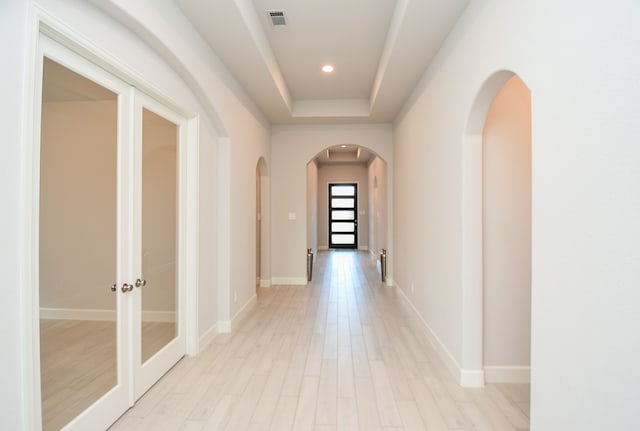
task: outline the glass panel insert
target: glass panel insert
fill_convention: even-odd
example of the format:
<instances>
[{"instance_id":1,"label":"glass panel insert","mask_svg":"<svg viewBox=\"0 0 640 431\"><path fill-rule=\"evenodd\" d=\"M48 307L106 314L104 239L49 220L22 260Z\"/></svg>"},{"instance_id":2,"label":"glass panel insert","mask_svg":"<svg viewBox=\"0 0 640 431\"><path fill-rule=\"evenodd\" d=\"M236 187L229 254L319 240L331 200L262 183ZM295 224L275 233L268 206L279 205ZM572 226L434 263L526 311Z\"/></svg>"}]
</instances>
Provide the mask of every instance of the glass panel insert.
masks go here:
<instances>
[{"instance_id":1,"label":"glass panel insert","mask_svg":"<svg viewBox=\"0 0 640 431\"><path fill-rule=\"evenodd\" d=\"M332 232L355 232L355 223L353 222L332 222Z\"/></svg>"},{"instance_id":2,"label":"glass panel insert","mask_svg":"<svg viewBox=\"0 0 640 431\"><path fill-rule=\"evenodd\" d=\"M352 234L332 234L332 243L335 244L342 245L353 244L355 241L355 236Z\"/></svg>"},{"instance_id":3,"label":"glass panel insert","mask_svg":"<svg viewBox=\"0 0 640 431\"><path fill-rule=\"evenodd\" d=\"M332 220L354 220L355 218L355 211L349 210L332 210L331 215Z\"/></svg>"},{"instance_id":4,"label":"glass panel insert","mask_svg":"<svg viewBox=\"0 0 640 431\"><path fill-rule=\"evenodd\" d=\"M142 359L143 363L177 336L177 228L177 158L178 126L151 111L143 109L142 176L142 274L147 283L142 289Z\"/></svg>"},{"instance_id":5,"label":"glass panel insert","mask_svg":"<svg viewBox=\"0 0 640 431\"><path fill-rule=\"evenodd\" d=\"M355 202L354 198L332 198L331 203L332 208L354 208L355 204Z\"/></svg>"},{"instance_id":6,"label":"glass panel insert","mask_svg":"<svg viewBox=\"0 0 640 431\"><path fill-rule=\"evenodd\" d=\"M332 196L355 196L355 187L352 185L340 185L338 186L332 186L331 190Z\"/></svg>"},{"instance_id":7,"label":"glass panel insert","mask_svg":"<svg viewBox=\"0 0 640 431\"><path fill-rule=\"evenodd\" d=\"M116 279L117 257L117 94L51 60L44 58L43 74L40 163L39 256L40 358L43 430L59 430L117 385L117 370L116 293L110 290Z\"/></svg>"}]
</instances>

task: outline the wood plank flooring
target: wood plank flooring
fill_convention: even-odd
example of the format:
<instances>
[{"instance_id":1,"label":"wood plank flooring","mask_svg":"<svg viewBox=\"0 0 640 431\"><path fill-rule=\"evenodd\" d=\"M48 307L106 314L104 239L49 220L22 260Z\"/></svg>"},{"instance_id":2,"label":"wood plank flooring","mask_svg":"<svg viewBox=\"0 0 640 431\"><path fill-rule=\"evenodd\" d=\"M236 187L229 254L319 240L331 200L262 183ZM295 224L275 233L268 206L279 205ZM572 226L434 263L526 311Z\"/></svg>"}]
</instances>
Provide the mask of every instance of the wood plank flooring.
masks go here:
<instances>
[{"instance_id":1,"label":"wood plank flooring","mask_svg":"<svg viewBox=\"0 0 640 431\"><path fill-rule=\"evenodd\" d=\"M54 431L60 429L117 384L116 365L116 322L103 321L54 320L40 319L41 386L43 431Z\"/></svg>"},{"instance_id":2,"label":"wood plank flooring","mask_svg":"<svg viewBox=\"0 0 640 431\"><path fill-rule=\"evenodd\" d=\"M529 429L529 385L488 385L482 389L465 389L458 386L440 361L424 334L421 325L395 289L381 286L374 262L366 252L333 251L316 254L314 280L308 287L278 286L260 290L256 308L232 334L220 335L196 357L182 359L118 421L111 427L111 431L134 430L273 430L354 431L447 430L508 431Z\"/></svg>"},{"instance_id":3,"label":"wood plank flooring","mask_svg":"<svg viewBox=\"0 0 640 431\"><path fill-rule=\"evenodd\" d=\"M41 383L43 431L55 431L59 430L115 386L117 382L116 345L116 323L111 321L62 320L40 319ZM142 327L142 353L143 362L152 356L175 337L175 324L165 322L143 322Z\"/></svg>"}]
</instances>

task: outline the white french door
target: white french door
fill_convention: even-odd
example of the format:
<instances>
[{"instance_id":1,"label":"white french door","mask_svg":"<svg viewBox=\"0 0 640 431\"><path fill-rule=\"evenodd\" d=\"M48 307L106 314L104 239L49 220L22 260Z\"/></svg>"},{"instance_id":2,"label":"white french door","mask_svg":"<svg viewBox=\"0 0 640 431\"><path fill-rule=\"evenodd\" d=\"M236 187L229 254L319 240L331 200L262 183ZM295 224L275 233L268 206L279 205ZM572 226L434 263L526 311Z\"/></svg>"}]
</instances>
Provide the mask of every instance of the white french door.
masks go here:
<instances>
[{"instance_id":1,"label":"white french door","mask_svg":"<svg viewBox=\"0 0 640 431\"><path fill-rule=\"evenodd\" d=\"M181 152L181 143L186 142L186 127L182 118L155 100L138 92L135 97L134 120L135 132L134 229L135 235L133 259L134 273L142 275L133 285L140 285L133 296L134 322L134 349L133 354L134 398L138 398L185 354L186 303L185 290L179 288L182 283L181 273L184 244L180 228L184 217L184 186L187 172Z\"/></svg>"},{"instance_id":2,"label":"white french door","mask_svg":"<svg viewBox=\"0 0 640 431\"><path fill-rule=\"evenodd\" d=\"M40 40L42 59L41 80L40 145L36 152L39 166L38 217L38 287L41 414L43 429L90 430L105 429L127 410L139 397L185 354L186 324L185 253L185 187L187 171L185 164L186 119L95 65L43 36Z\"/></svg>"}]
</instances>

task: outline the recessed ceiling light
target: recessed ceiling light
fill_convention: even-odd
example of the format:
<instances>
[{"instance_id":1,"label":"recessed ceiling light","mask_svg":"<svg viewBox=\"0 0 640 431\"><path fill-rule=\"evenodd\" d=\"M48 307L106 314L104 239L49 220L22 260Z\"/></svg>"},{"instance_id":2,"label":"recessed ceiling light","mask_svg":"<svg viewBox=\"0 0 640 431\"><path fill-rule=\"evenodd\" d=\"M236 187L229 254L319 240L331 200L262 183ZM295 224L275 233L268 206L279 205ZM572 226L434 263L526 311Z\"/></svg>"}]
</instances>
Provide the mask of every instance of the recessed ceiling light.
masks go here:
<instances>
[{"instance_id":1,"label":"recessed ceiling light","mask_svg":"<svg viewBox=\"0 0 640 431\"><path fill-rule=\"evenodd\" d=\"M344 144L340 146L342 147L340 148L345 148L348 146Z\"/></svg>"},{"instance_id":2,"label":"recessed ceiling light","mask_svg":"<svg viewBox=\"0 0 640 431\"><path fill-rule=\"evenodd\" d=\"M334 67L331 65L325 65L322 67L322 71L326 73L330 73L334 71Z\"/></svg>"}]
</instances>

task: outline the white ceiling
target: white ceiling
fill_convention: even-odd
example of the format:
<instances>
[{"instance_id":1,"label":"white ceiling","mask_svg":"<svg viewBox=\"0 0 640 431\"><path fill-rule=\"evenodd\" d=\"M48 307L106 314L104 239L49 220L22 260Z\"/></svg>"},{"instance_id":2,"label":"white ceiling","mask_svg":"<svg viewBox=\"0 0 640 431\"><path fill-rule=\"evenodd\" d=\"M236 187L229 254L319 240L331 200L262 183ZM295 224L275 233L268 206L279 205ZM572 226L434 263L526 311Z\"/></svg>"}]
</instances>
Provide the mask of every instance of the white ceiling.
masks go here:
<instances>
[{"instance_id":1,"label":"white ceiling","mask_svg":"<svg viewBox=\"0 0 640 431\"><path fill-rule=\"evenodd\" d=\"M469 0L175 0L180 8L270 121L275 124L337 122L392 122ZM285 10L288 24L286 30L273 31L267 10ZM330 74L321 73L321 67L329 62L336 70Z\"/></svg>"}]
</instances>

